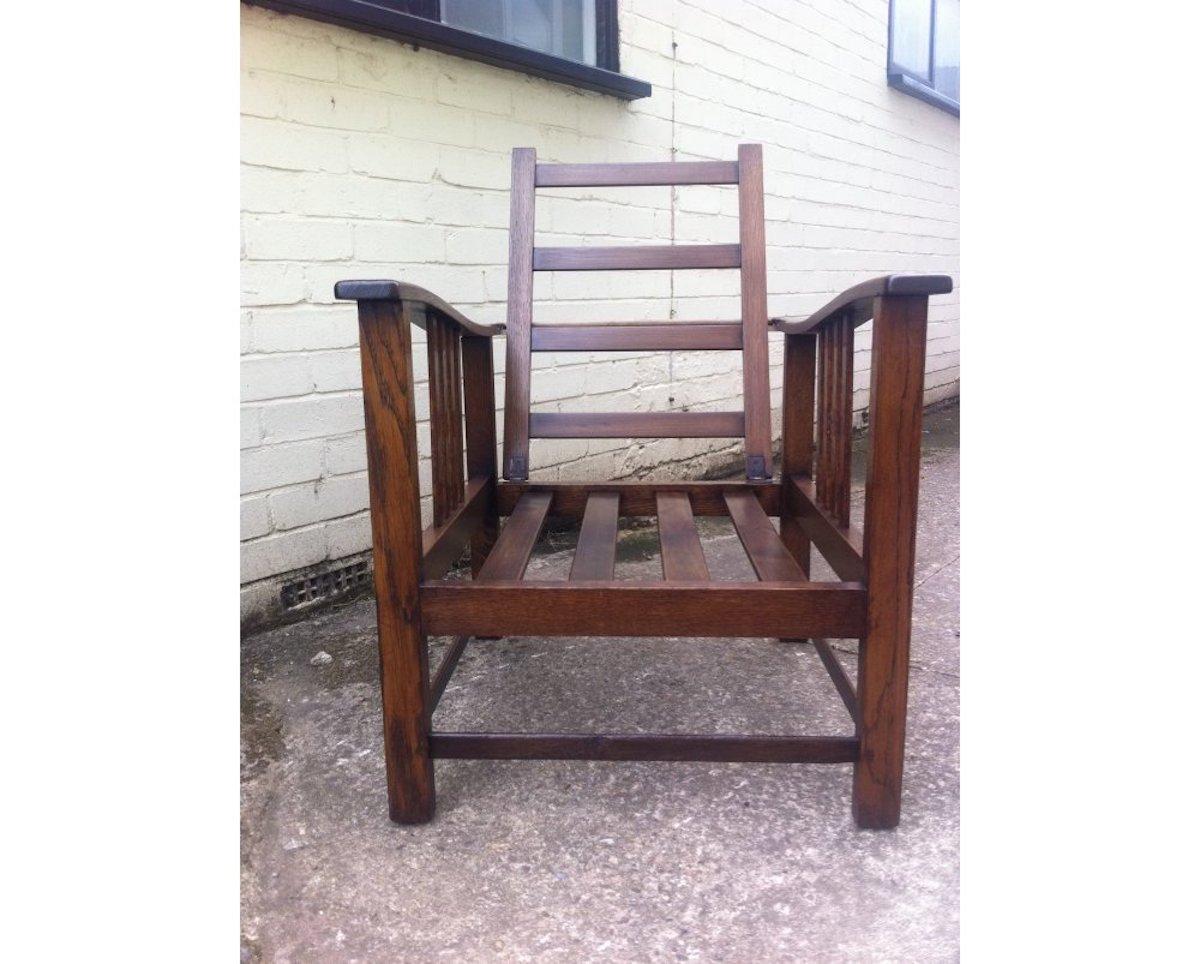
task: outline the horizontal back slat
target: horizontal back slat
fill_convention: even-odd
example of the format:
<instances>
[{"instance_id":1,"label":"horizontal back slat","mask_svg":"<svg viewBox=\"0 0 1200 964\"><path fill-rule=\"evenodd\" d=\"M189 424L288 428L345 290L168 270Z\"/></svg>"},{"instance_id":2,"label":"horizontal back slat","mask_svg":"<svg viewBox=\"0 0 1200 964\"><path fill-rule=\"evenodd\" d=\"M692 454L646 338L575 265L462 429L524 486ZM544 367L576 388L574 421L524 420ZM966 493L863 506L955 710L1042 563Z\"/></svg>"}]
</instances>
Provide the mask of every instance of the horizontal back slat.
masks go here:
<instances>
[{"instance_id":1,"label":"horizontal back slat","mask_svg":"<svg viewBox=\"0 0 1200 964\"><path fill-rule=\"evenodd\" d=\"M594 247L535 247L533 251L533 271L570 270L627 270L717 268L739 268L741 263L741 249L739 244L714 244L710 245L649 245Z\"/></svg>"},{"instance_id":2,"label":"horizontal back slat","mask_svg":"<svg viewBox=\"0 0 1200 964\"><path fill-rule=\"evenodd\" d=\"M529 417L529 434L531 438L696 438L741 437L744 433L744 414L740 412L652 412L648 413L619 412L615 413L531 413Z\"/></svg>"},{"instance_id":3,"label":"horizontal back slat","mask_svg":"<svg viewBox=\"0 0 1200 964\"><path fill-rule=\"evenodd\" d=\"M684 350L737 350L742 348L742 325L738 322L676 322L660 324L536 325L532 327L532 351L657 351Z\"/></svg>"},{"instance_id":4,"label":"horizontal back slat","mask_svg":"<svg viewBox=\"0 0 1200 964\"><path fill-rule=\"evenodd\" d=\"M738 183L738 166L736 162L710 162L661 162L618 164L537 164L536 169L536 188L554 187L646 186L704 184L709 185Z\"/></svg>"}]
</instances>

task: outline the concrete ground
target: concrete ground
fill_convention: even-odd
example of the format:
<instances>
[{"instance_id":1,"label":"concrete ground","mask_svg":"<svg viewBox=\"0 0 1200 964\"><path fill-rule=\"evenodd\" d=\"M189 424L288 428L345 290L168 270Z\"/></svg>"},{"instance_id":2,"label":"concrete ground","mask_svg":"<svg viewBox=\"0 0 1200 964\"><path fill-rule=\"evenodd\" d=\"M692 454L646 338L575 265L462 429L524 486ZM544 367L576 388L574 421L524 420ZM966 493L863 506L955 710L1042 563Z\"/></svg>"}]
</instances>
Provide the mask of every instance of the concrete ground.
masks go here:
<instances>
[{"instance_id":1,"label":"concrete ground","mask_svg":"<svg viewBox=\"0 0 1200 964\"><path fill-rule=\"evenodd\" d=\"M893 832L859 832L850 818L850 765L451 761L436 764L438 814L432 824L404 828L387 821L378 698L373 600L359 600L245 640L243 650L242 864L243 961L762 961L957 960L958 951L958 410L954 407L927 415L922 475L907 758L901 827ZM435 727L454 730L686 731L839 734L853 729L812 646L767 640L510 639L470 644L435 715ZM719 579L753 577L728 520L702 520L709 566ZM636 528L622 537L617 578L658 571L656 530ZM562 578L570 562L570 535L555 534L530 566L531 578ZM861 521L861 451L856 457L855 509ZM838 644L852 677L855 642Z\"/></svg>"}]
</instances>

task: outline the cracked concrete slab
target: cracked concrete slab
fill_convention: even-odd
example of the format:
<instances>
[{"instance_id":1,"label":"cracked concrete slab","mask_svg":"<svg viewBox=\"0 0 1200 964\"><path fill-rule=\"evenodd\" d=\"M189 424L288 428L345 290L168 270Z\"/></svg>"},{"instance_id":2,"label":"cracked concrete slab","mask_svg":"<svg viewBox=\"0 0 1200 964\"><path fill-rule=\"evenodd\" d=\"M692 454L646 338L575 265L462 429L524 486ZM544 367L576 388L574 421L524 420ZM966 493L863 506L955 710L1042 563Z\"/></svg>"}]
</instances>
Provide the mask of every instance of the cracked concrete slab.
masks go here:
<instances>
[{"instance_id":1,"label":"cracked concrete slab","mask_svg":"<svg viewBox=\"0 0 1200 964\"><path fill-rule=\"evenodd\" d=\"M243 959L268 961L957 960L958 953L958 488L957 408L927 414L923 458L903 823L893 832L858 832L850 817L850 766L556 762L446 761L437 763L438 813L433 824L398 827L386 819L372 600L360 600L246 639L243 648L242 859ZM444 728L849 733L849 719L811 646L764 640L518 638L470 643L434 719ZM744 579L751 573L728 520L702 520L704 550L715 576ZM632 529L621 540L617 577L659 571L655 530ZM531 578L561 578L569 561L570 533L553 537L531 565ZM852 676L855 642L835 644ZM853 501L861 514L861 451ZM432 665L447 641L433 643Z\"/></svg>"}]
</instances>

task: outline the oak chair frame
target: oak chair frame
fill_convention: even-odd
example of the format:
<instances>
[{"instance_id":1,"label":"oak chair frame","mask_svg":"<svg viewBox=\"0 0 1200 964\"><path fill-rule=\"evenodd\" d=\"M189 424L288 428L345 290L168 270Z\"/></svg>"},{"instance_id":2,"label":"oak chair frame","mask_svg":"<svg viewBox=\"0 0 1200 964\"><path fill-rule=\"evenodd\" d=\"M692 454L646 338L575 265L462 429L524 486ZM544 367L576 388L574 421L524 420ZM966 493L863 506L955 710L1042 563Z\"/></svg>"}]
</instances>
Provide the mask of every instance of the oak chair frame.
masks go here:
<instances>
[{"instance_id":1,"label":"oak chair frame","mask_svg":"<svg viewBox=\"0 0 1200 964\"><path fill-rule=\"evenodd\" d=\"M335 296L358 302L389 809L396 823L428 822L434 814L434 758L854 763L852 811L860 828L891 828L900 820L928 297L952 290L948 276L885 276L852 287L806 319L767 319L761 146L741 145L736 162L538 164L533 149L514 150L507 325L477 325L429 291L396 281L341 281ZM432 714L469 640L513 635L760 637L811 639L853 722L852 735L781 735L453 733L433 730ZM529 412L532 351L734 349L743 351L744 412L570 414ZM543 248L534 245L534 195L540 187L735 184L739 190L740 243L733 245ZM541 270L681 269L699 267L741 268L742 308L740 321L537 325L532 322L532 273ZM744 436L747 479L728 481L542 483L528 480L529 438L540 437ZM873 318L865 516L862 532L850 524L854 329ZM613 565L620 516L657 516L664 576L661 581L615 581ZM693 515L730 516L759 581L710 581ZM429 372L433 526L422 529L412 354L412 327L426 331ZM558 582L522 580L531 553L550 515L582 520L569 580ZM767 331L784 337L782 470L775 479L771 442ZM503 474L498 471L492 339L507 335ZM852 682L827 641L835 638L859 639L858 681ZM841 582L810 581L811 550L815 545ZM435 674L430 673L426 640L431 636L454 637ZM469 545L472 580L443 579Z\"/></svg>"}]
</instances>

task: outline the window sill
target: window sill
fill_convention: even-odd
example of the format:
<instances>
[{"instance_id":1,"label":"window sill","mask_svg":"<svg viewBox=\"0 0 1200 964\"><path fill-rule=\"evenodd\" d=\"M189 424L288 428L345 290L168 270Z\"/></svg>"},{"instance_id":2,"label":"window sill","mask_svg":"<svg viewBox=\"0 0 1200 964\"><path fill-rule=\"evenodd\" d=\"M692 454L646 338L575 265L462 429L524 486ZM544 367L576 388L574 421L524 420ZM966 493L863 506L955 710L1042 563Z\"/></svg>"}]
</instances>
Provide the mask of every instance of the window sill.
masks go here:
<instances>
[{"instance_id":1,"label":"window sill","mask_svg":"<svg viewBox=\"0 0 1200 964\"><path fill-rule=\"evenodd\" d=\"M452 54L628 100L651 96L651 84L626 75L576 62L525 47L508 43L395 10L366 0L246 0L252 3L285 13L294 14Z\"/></svg>"},{"instance_id":2,"label":"window sill","mask_svg":"<svg viewBox=\"0 0 1200 964\"><path fill-rule=\"evenodd\" d=\"M960 117L960 103L942 94L925 84L905 74L895 71L889 71L888 78L889 86L915 97L951 114L956 117Z\"/></svg>"}]
</instances>

